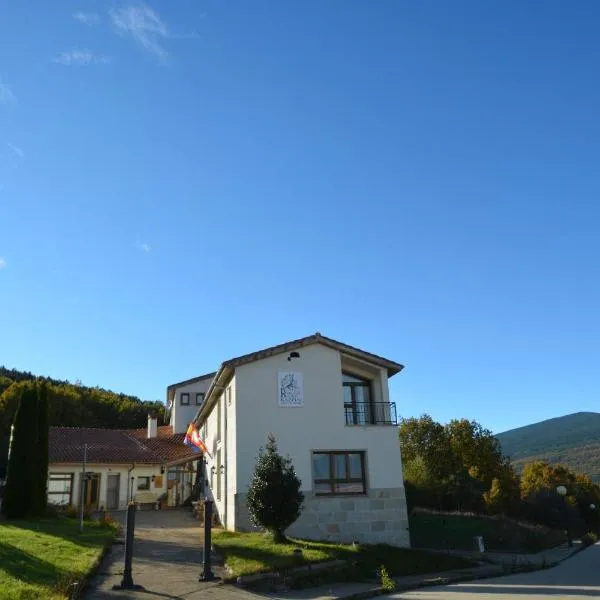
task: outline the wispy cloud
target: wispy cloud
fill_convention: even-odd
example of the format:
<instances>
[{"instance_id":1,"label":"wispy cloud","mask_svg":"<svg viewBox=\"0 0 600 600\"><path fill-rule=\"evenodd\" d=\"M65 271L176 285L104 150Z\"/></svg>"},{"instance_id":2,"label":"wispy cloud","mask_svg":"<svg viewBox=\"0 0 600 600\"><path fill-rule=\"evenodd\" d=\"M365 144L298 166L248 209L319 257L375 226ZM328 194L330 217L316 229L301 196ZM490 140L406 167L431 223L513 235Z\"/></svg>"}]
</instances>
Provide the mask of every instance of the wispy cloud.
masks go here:
<instances>
[{"instance_id":1,"label":"wispy cloud","mask_svg":"<svg viewBox=\"0 0 600 600\"><path fill-rule=\"evenodd\" d=\"M140 250L144 252L148 253L152 251L152 248L150 244L143 242L139 241L136 241L135 246Z\"/></svg>"},{"instance_id":2,"label":"wispy cloud","mask_svg":"<svg viewBox=\"0 0 600 600\"><path fill-rule=\"evenodd\" d=\"M6 260L4 258L0 257L0 270L6 267Z\"/></svg>"},{"instance_id":3,"label":"wispy cloud","mask_svg":"<svg viewBox=\"0 0 600 600\"><path fill-rule=\"evenodd\" d=\"M96 25L101 23L101 17L96 13L92 12L88 12L78 11L73 14L73 18L77 20L86 25Z\"/></svg>"},{"instance_id":4,"label":"wispy cloud","mask_svg":"<svg viewBox=\"0 0 600 600\"><path fill-rule=\"evenodd\" d=\"M0 78L0 104L8 105L9 104L16 104L16 97L12 91L9 85L3 83L1 76Z\"/></svg>"},{"instance_id":5,"label":"wispy cloud","mask_svg":"<svg viewBox=\"0 0 600 600\"><path fill-rule=\"evenodd\" d=\"M13 153L21 159L25 158L25 152L20 148L9 142L7 142L7 145L9 149L13 151Z\"/></svg>"},{"instance_id":6,"label":"wispy cloud","mask_svg":"<svg viewBox=\"0 0 600 600\"><path fill-rule=\"evenodd\" d=\"M104 55L94 53L89 50L72 50L67 52L63 52L52 60L55 62L67 66L85 66L95 64L107 64L111 62L111 57Z\"/></svg>"},{"instance_id":7,"label":"wispy cloud","mask_svg":"<svg viewBox=\"0 0 600 600\"><path fill-rule=\"evenodd\" d=\"M154 54L163 61L170 55L163 45L163 41L172 37L168 27L154 10L144 4L138 4L116 9L110 9L109 14L113 24L119 34L126 36L131 36L133 40L149 52Z\"/></svg>"}]
</instances>

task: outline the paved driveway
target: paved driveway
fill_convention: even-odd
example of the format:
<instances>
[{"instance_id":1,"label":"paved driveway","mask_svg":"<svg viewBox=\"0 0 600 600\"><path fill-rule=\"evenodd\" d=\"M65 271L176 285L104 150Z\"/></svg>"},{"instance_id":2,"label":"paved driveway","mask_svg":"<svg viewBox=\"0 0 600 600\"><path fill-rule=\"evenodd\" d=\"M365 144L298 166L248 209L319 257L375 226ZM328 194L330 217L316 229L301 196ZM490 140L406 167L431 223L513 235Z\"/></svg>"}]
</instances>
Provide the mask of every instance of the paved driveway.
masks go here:
<instances>
[{"instance_id":1,"label":"paved driveway","mask_svg":"<svg viewBox=\"0 0 600 600\"><path fill-rule=\"evenodd\" d=\"M136 511L136 521L133 566L132 570L134 583L143 585L147 590L145 597L149 594L157 597L178 598L197 590L199 586L198 579L202 567L203 531L199 522L193 518L190 509L175 509L162 511L144 510ZM113 598L139 597L131 592L112 591L112 585L121 583L124 560L124 543L114 544L85 596L89 600ZM121 523L125 523L125 513L112 513Z\"/></svg>"},{"instance_id":2,"label":"paved driveway","mask_svg":"<svg viewBox=\"0 0 600 600\"><path fill-rule=\"evenodd\" d=\"M437 587L390 595L382 598L396 598L400 600L499 600L504 598L516 600L567 599L571 600L578 599L600 598L600 544L596 544L553 568L534 572L441 587Z\"/></svg>"}]
</instances>

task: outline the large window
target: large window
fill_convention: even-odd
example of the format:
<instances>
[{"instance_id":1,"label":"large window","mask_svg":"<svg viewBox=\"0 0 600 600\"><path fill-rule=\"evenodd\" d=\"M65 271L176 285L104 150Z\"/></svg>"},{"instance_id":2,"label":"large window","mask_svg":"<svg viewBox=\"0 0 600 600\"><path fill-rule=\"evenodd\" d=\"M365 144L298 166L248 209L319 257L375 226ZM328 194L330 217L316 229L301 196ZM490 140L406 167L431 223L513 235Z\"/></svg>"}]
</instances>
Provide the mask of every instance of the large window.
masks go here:
<instances>
[{"instance_id":1,"label":"large window","mask_svg":"<svg viewBox=\"0 0 600 600\"><path fill-rule=\"evenodd\" d=\"M189 405L190 403L190 394L188 393L181 393L180 398L181 405Z\"/></svg>"},{"instance_id":2,"label":"large window","mask_svg":"<svg viewBox=\"0 0 600 600\"><path fill-rule=\"evenodd\" d=\"M73 474L71 473L50 473L48 483L48 503L55 505L67 505L72 504Z\"/></svg>"},{"instance_id":3,"label":"large window","mask_svg":"<svg viewBox=\"0 0 600 600\"><path fill-rule=\"evenodd\" d=\"M342 382L344 394L344 405L346 425L363 425L373 423L371 381L351 375L342 373Z\"/></svg>"},{"instance_id":4,"label":"large window","mask_svg":"<svg viewBox=\"0 0 600 600\"><path fill-rule=\"evenodd\" d=\"M205 394L203 393L196 393L196 406L200 406L203 403Z\"/></svg>"},{"instance_id":5,"label":"large window","mask_svg":"<svg viewBox=\"0 0 600 600\"><path fill-rule=\"evenodd\" d=\"M325 452L315 451L313 455L313 470L314 490L317 495L353 495L366 493L365 460L364 452L358 451L343 451Z\"/></svg>"}]
</instances>

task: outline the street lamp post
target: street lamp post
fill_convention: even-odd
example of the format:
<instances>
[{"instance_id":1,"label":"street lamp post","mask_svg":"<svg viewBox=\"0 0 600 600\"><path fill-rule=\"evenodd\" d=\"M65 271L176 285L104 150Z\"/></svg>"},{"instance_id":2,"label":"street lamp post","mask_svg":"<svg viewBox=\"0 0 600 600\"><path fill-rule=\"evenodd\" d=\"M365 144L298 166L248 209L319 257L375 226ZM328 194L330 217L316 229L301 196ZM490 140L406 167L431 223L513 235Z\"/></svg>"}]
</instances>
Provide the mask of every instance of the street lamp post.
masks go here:
<instances>
[{"instance_id":1,"label":"street lamp post","mask_svg":"<svg viewBox=\"0 0 600 600\"><path fill-rule=\"evenodd\" d=\"M556 489L558 495L562 497L564 517L564 521L566 532L568 544L569 548L573 546L570 529L569 526L568 511L566 499L567 493L567 489L564 485L559 485Z\"/></svg>"}]
</instances>

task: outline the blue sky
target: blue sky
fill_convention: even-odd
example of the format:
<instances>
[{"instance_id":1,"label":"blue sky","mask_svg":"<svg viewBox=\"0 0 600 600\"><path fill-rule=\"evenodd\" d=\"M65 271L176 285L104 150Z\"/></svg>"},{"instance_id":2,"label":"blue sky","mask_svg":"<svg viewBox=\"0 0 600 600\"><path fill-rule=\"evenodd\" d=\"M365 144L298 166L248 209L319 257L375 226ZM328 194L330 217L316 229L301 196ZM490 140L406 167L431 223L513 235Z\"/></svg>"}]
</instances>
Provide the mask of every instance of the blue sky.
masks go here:
<instances>
[{"instance_id":1,"label":"blue sky","mask_svg":"<svg viewBox=\"0 0 600 600\"><path fill-rule=\"evenodd\" d=\"M428 412L441 421L456 417L474 418L496 431L571 412L597 409L600 350L599 204L600 116L600 6L594 2L522 2L192 1L136 3L85 0L24 3L0 1L0 364L161 400L167 384L215 369L222 360L317 331L406 364L406 370L392 380L392 395L403 417Z\"/></svg>"}]
</instances>

